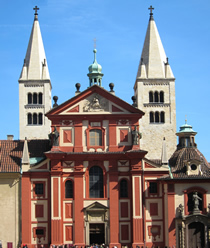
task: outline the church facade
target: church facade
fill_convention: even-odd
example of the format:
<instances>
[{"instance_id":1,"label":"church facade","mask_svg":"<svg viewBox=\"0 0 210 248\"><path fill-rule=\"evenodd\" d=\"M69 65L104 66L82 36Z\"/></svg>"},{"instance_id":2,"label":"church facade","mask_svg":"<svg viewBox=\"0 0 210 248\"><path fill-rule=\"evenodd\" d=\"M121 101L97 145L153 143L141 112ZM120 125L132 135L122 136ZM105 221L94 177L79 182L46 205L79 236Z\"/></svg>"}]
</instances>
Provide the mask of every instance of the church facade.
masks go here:
<instances>
[{"instance_id":1,"label":"church facade","mask_svg":"<svg viewBox=\"0 0 210 248\"><path fill-rule=\"evenodd\" d=\"M74 245L82 247L98 244L105 244L111 247L177 247L182 248L209 247L210 215L210 177L209 164L197 147L195 140L196 133L187 122L176 132L175 80L163 47L152 13L153 8L150 6L150 18L134 89L133 105L129 104L115 95L113 83L107 91L102 86L103 77L102 68L97 62L96 57L97 50L94 49L94 61L89 67L87 90L80 92L80 85L76 84L75 96L60 105L57 104L57 97L52 97L55 101L51 109L51 83L38 20L37 6L35 9L35 18L23 67L19 81L20 127L20 141L5 141L5 145L1 150L1 162L6 161L8 168L12 166L21 172L17 201L22 205L16 210L20 217L15 231L20 234L11 244L5 235L5 244L9 248L26 245L30 248L48 247L53 245L70 247ZM9 142L17 145L7 153L3 153ZM13 158L14 163L10 165L8 158ZM176 134L180 139L176 146Z\"/></svg>"}]
</instances>

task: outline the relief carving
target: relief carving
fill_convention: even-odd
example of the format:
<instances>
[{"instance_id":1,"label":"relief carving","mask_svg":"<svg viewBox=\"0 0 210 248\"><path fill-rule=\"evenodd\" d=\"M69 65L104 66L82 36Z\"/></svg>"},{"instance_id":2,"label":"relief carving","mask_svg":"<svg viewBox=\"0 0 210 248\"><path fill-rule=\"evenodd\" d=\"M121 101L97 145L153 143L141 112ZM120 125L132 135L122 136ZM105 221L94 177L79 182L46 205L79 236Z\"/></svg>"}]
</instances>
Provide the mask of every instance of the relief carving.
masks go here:
<instances>
[{"instance_id":1,"label":"relief carving","mask_svg":"<svg viewBox=\"0 0 210 248\"><path fill-rule=\"evenodd\" d=\"M93 94L95 95L91 95L88 100L87 98L84 102L83 111L84 112L95 112L108 111L109 107L108 105L108 101L104 98L97 94Z\"/></svg>"}]
</instances>

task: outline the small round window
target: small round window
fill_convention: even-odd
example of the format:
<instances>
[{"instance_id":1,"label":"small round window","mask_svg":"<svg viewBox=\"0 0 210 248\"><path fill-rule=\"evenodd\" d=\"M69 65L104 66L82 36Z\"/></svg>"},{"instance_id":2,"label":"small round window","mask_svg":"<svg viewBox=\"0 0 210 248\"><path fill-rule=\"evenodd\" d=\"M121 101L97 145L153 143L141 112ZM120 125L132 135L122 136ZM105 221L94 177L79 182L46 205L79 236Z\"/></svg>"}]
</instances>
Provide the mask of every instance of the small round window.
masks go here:
<instances>
[{"instance_id":1,"label":"small round window","mask_svg":"<svg viewBox=\"0 0 210 248\"><path fill-rule=\"evenodd\" d=\"M191 170L193 170L193 171L197 169L197 166L194 164L191 165Z\"/></svg>"}]
</instances>

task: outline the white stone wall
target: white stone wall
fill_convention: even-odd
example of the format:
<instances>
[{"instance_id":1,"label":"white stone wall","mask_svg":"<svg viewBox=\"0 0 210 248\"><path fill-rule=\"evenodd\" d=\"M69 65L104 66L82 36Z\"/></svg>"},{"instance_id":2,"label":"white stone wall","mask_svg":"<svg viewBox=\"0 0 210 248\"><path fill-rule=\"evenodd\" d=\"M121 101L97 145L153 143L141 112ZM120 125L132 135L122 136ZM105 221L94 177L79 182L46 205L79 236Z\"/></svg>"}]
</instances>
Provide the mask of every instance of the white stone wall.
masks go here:
<instances>
[{"instance_id":1,"label":"white stone wall","mask_svg":"<svg viewBox=\"0 0 210 248\"><path fill-rule=\"evenodd\" d=\"M51 85L49 80L45 81L31 82L23 81L19 82L19 131L20 129L19 135L19 139L25 139L26 136L27 138L28 139L47 139L50 132L50 129L51 123L45 115L51 108ZM29 108L27 107L28 99L28 93L38 93L36 94L42 93L43 95L43 102L41 106L40 107L37 103L37 106L33 105L34 106ZM43 115L43 124L41 125L28 125L27 122L27 114L29 113L38 113L36 114L42 113Z\"/></svg>"},{"instance_id":2,"label":"white stone wall","mask_svg":"<svg viewBox=\"0 0 210 248\"><path fill-rule=\"evenodd\" d=\"M137 104L139 109L146 113L145 114L140 121L140 132L142 132L142 138L140 141L140 149L148 151L147 158L154 159L161 159L163 138L165 137L167 146L167 154L168 160L175 150L176 150L177 140L175 133L176 133L176 117L175 94L175 84L174 80L158 79L157 80L151 79L147 79L145 80L139 80L136 84L135 94L137 97ZM157 92L164 91L164 104L155 104L149 103L149 91ZM165 123L150 123L150 111L160 111L158 112L165 111Z\"/></svg>"}]
</instances>

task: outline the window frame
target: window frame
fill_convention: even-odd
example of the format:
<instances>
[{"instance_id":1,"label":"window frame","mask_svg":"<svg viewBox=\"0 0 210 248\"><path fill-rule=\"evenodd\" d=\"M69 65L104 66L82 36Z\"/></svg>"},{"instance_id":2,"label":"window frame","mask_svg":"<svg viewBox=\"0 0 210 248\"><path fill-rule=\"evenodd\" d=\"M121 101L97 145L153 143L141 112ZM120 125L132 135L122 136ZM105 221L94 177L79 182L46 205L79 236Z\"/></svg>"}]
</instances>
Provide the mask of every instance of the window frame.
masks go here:
<instances>
[{"instance_id":1,"label":"window frame","mask_svg":"<svg viewBox=\"0 0 210 248\"><path fill-rule=\"evenodd\" d=\"M153 180L154 181L148 181L148 195L150 196L159 195L159 183L158 182ZM150 191L151 189L151 184L156 184L156 192L152 192Z\"/></svg>"},{"instance_id":2,"label":"window frame","mask_svg":"<svg viewBox=\"0 0 210 248\"><path fill-rule=\"evenodd\" d=\"M33 198L45 198L45 195L46 191L45 193L46 188L45 190L46 186L46 182L44 181L33 181ZM36 191L36 184L43 184L43 193L41 194L37 194Z\"/></svg>"},{"instance_id":3,"label":"window frame","mask_svg":"<svg viewBox=\"0 0 210 248\"><path fill-rule=\"evenodd\" d=\"M73 180L69 179L68 178L65 182L64 187L64 189L65 193L64 191L65 199L74 199L74 185ZM67 183L71 183L70 193L68 194L71 196L67 197Z\"/></svg>"},{"instance_id":4,"label":"window frame","mask_svg":"<svg viewBox=\"0 0 210 248\"><path fill-rule=\"evenodd\" d=\"M96 149L101 148L103 151L105 148L105 129L101 126L93 126L93 127L89 125L87 129L86 130L87 144L87 148L88 150L92 148ZM90 131L92 131L93 130L101 130L101 144L103 145L91 145L90 142Z\"/></svg>"},{"instance_id":5,"label":"window frame","mask_svg":"<svg viewBox=\"0 0 210 248\"><path fill-rule=\"evenodd\" d=\"M128 186L129 188L128 180L126 178L122 178L119 183L120 188L119 191L119 198L126 198L126 200L129 196L129 191ZM125 185L122 185L122 182L126 182L126 193L124 196L124 191L122 191L125 187Z\"/></svg>"},{"instance_id":6,"label":"window frame","mask_svg":"<svg viewBox=\"0 0 210 248\"><path fill-rule=\"evenodd\" d=\"M89 179L89 183L88 187L89 197L91 199L104 199L105 192L104 191L104 173L102 168L100 168L102 167L98 165L95 165L91 166L88 173ZM92 176L96 178L98 175L99 174L95 175L90 175L90 174L94 168L98 168L100 170L100 174L99 177L96 182L95 182L92 180L91 179ZM94 187L95 184L97 184L97 186L95 190L95 194L97 191L97 194L93 195L91 191L91 187ZM100 177L101 175L102 177L101 179Z\"/></svg>"}]
</instances>

